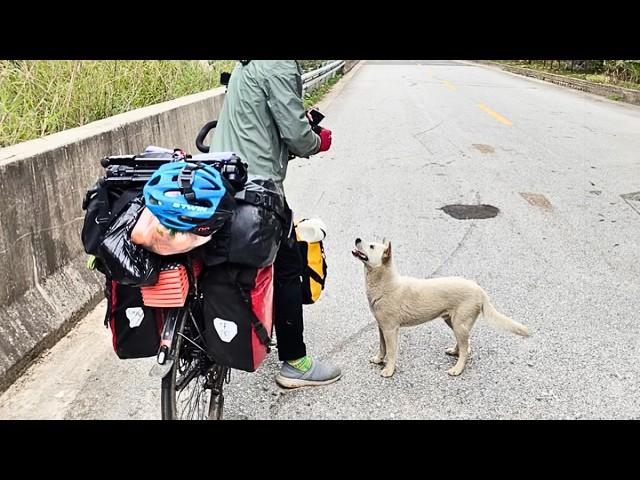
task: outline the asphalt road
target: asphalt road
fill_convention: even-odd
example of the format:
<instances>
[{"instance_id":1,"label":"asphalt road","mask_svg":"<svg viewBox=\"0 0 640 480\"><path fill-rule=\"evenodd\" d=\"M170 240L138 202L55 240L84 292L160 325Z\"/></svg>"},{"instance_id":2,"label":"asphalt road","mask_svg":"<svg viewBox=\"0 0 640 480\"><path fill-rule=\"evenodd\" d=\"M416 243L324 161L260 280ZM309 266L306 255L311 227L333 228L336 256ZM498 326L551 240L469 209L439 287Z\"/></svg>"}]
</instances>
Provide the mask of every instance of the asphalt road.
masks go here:
<instances>
[{"instance_id":1,"label":"asphalt road","mask_svg":"<svg viewBox=\"0 0 640 480\"><path fill-rule=\"evenodd\" d=\"M276 356L272 355L256 374L235 372L226 393L225 416L230 419L455 419L640 418L640 239L640 203L622 195L640 191L640 109L483 66L451 61L378 61L365 63L348 79L341 82L325 103L326 124L335 134L331 151L290 165L286 188L290 202L299 215L320 215L329 227L326 249L329 267L328 284L320 303L306 308L306 340L311 355L340 364L344 378L330 386L285 392L275 386ZM377 347L377 331L364 295L363 268L350 254L355 237L380 240L384 235L392 240L397 267L402 274L425 277L455 275L474 279L488 292L497 308L530 328L532 337L522 338L492 329L481 317L472 332L473 356L462 376L453 378L445 373L455 360L443 354L454 338L442 320L402 330L398 369L392 379L381 378L380 368L367 362ZM147 375L155 360L119 361L111 350L110 335L102 325L102 304L0 397L0 418L141 419L160 418L159 380ZM501 211L494 219L456 220L440 209L447 204L491 204Z\"/></svg>"}]
</instances>

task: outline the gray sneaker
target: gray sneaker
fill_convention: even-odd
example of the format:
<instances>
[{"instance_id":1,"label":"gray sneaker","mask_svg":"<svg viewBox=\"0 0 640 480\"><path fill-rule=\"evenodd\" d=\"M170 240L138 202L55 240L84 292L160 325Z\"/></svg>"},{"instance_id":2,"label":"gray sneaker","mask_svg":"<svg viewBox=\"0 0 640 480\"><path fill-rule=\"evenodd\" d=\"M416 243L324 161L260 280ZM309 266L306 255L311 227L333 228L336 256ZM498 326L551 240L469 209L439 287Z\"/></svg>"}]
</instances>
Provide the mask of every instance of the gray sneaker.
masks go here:
<instances>
[{"instance_id":1,"label":"gray sneaker","mask_svg":"<svg viewBox=\"0 0 640 480\"><path fill-rule=\"evenodd\" d=\"M312 360L312 366L307 372L303 372L295 368L285 361L279 373L276 377L276 381L281 387L288 388L296 388L306 386L313 386L326 385L335 382L341 378L341 373L340 369L329 364Z\"/></svg>"}]
</instances>

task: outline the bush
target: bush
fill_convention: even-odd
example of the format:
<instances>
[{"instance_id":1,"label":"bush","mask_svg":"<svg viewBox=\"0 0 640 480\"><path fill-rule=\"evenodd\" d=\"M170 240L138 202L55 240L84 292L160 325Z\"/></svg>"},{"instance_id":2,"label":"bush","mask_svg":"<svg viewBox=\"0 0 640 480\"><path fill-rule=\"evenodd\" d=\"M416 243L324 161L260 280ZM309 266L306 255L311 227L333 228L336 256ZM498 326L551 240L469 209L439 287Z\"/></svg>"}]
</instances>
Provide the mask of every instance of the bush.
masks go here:
<instances>
[{"instance_id":1,"label":"bush","mask_svg":"<svg viewBox=\"0 0 640 480\"><path fill-rule=\"evenodd\" d=\"M0 147L36 138L135 109L203 91L219 86L219 76L222 71L231 71L236 61L216 61L206 66L206 62L190 61L109 61L0 61Z\"/></svg>"}]
</instances>

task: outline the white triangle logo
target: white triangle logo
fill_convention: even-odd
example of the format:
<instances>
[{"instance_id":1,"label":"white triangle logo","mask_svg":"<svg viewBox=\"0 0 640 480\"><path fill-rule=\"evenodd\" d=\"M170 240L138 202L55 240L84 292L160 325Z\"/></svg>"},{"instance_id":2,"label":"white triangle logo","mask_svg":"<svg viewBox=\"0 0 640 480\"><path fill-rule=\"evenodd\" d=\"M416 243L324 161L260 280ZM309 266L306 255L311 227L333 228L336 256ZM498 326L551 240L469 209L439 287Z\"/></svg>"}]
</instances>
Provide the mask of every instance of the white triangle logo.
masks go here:
<instances>
[{"instance_id":1,"label":"white triangle logo","mask_svg":"<svg viewBox=\"0 0 640 480\"><path fill-rule=\"evenodd\" d=\"M219 336L222 341L228 343L237 335L237 327L236 323L218 318L215 318L213 321L215 329Z\"/></svg>"},{"instance_id":2,"label":"white triangle logo","mask_svg":"<svg viewBox=\"0 0 640 480\"><path fill-rule=\"evenodd\" d=\"M144 318L144 310L140 307L133 308L127 308L125 312L126 316L129 320L129 324L130 328L135 328L139 326Z\"/></svg>"}]
</instances>

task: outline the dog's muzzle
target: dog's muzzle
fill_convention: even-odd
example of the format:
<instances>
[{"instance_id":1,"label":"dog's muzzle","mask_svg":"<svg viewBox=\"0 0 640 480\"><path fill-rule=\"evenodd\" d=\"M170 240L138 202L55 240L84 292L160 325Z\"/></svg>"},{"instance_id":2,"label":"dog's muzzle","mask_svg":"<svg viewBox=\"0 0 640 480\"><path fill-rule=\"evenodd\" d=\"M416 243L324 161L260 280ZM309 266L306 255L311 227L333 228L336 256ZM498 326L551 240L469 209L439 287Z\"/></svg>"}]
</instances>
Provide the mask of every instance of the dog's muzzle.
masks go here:
<instances>
[{"instance_id":1,"label":"dog's muzzle","mask_svg":"<svg viewBox=\"0 0 640 480\"><path fill-rule=\"evenodd\" d=\"M352 250L352 255L357 258L363 261L368 261L368 257L365 253L360 250L361 239L357 238L355 242L356 249Z\"/></svg>"}]
</instances>

